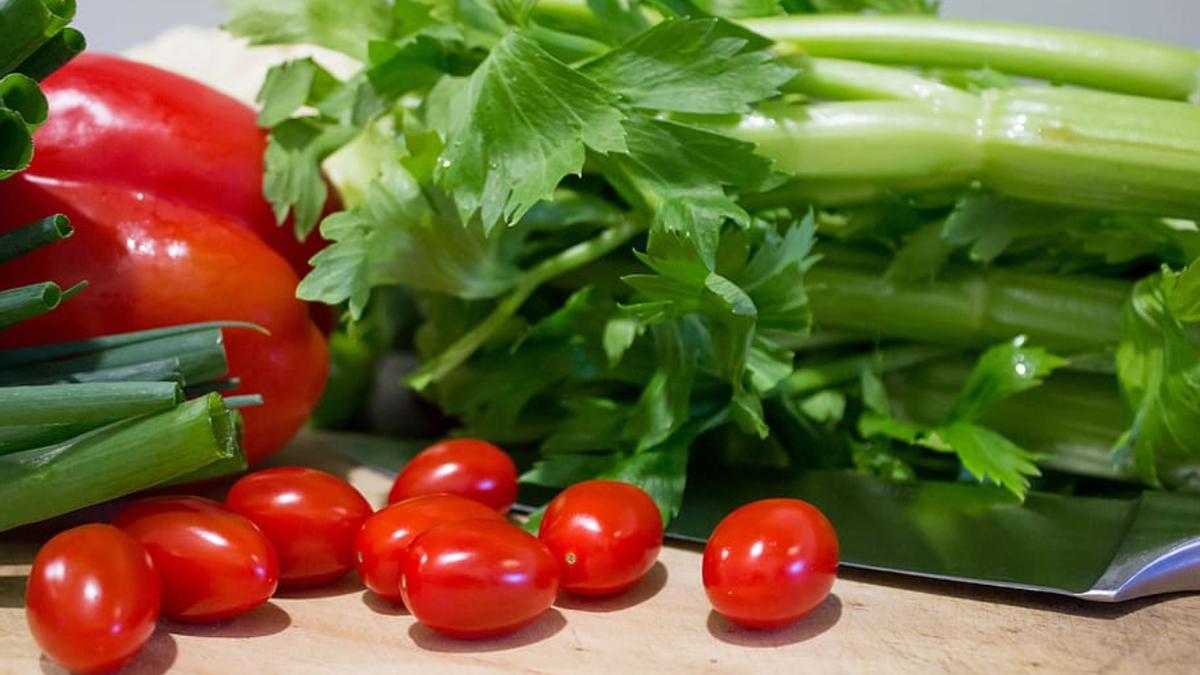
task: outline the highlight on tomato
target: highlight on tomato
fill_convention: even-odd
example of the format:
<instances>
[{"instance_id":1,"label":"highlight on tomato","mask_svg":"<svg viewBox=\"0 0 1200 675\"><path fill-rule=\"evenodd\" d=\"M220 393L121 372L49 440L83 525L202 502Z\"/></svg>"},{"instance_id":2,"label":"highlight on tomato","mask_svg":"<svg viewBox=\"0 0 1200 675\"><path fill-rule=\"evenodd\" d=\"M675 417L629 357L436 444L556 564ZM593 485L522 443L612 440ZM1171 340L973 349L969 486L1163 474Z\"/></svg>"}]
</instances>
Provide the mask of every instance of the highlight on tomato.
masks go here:
<instances>
[{"instance_id":1,"label":"highlight on tomato","mask_svg":"<svg viewBox=\"0 0 1200 675\"><path fill-rule=\"evenodd\" d=\"M778 498L758 501L743 506L726 516L714 530L705 549L702 564L703 584L713 608L731 621L744 627L770 629L786 627L803 618L821 604L828 595L836 578L839 556L837 535L827 518L815 506L797 499Z\"/></svg>"},{"instance_id":2,"label":"highlight on tomato","mask_svg":"<svg viewBox=\"0 0 1200 675\"><path fill-rule=\"evenodd\" d=\"M507 512L517 499L517 471L514 462L504 451L492 444L478 439L461 438L442 441L427 448L415 456L399 473L388 496L388 502L392 503L415 496L443 493L454 494L486 504L501 512Z\"/></svg>"},{"instance_id":3,"label":"highlight on tomato","mask_svg":"<svg viewBox=\"0 0 1200 675\"><path fill-rule=\"evenodd\" d=\"M162 599L159 580L150 557L142 545L118 528L103 524L90 524L64 531L47 542L36 555L30 574L26 595L26 618L33 637L48 657L68 670L79 673L109 672L121 667L138 653L153 633L159 615Z\"/></svg>"},{"instance_id":4,"label":"highlight on tomato","mask_svg":"<svg viewBox=\"0 0 1200 675\"><path fill-rule=\"evenodd\" d=\"M466 520L488 520L504 523L506 519L499 512L481 503L454 495L438 494L418 496L389 505L366 519L355 540L355 567L367 588L384 599L402 601L401 584L402 564L409 546L420 535L438 525Z\"/></svg>"},{"instance_id":5,"label":"highlight on tomato","mask_svg":"<svg viewBox=\"0 0 1200 675\"><path fill-rule=\"evenodd\" d=\"M436 631L456 638L477 639L496 637L514 632L533 621L551 606L559 589L559 569L551 553L537 538L510 524L486 520L466 520L438 526L417 537L409 547L402 566L402 596L404 603L418 621Z\"/></svg>"},{"instance_id":6,"label":"highlight on tomato","mask_svg":"<svg viewBox=\"0 0 1200 675\"><path fill-rule=\"evenodd\" d=\"M273 545L279 560L281 587L308 587L336 581L354 567L354 540L363 523L372 512L371 507L359 492L346 481L325 472L303 467L281 467L254 472L238 480L229 491L225 503L227 508L253 522Z\"/></svg>"},{"instance_id":7,"label":"highlight on tomato","mask_svg":"<svg viewBox=\"0 0 1200 675\"><path fill-rule=\"evenodd\" d=\"M628 589L639 581L656 561L663 542L663 521L658 507L645 491L628 483L605 480L589 480L566 488L549 503L540 524L539 538L554 555L560 567L562 588L570 592L585 595L613 594Z\"/></svg>"},{"instance_id":8,"label":"highlight on tomato","mask_svg":"<svg viewBox=\"0 0 1200 675\"><path fill-rule=\"evenodd\" d=\"M279 578L279 563L272 545L258 528L248 520L223 508L219 503L196 497L167 497L149 499L132 504L116 516L114 523L142 544L151 557L161 580L163 597L162 615L176 621L196 623L226 620L254 609L266 602L275 592Z\"/></svg>"}]
</instances>

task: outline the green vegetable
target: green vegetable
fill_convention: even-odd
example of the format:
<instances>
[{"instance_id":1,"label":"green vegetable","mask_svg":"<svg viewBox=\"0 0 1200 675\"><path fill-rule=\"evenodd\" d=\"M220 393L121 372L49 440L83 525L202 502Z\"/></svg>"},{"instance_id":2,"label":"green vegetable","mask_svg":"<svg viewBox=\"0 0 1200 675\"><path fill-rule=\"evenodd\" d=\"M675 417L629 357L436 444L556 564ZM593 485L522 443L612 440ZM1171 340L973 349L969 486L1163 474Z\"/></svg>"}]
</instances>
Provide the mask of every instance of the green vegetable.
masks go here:
<instances>
[{"instance_id":1,"label":"green vegetable","mask_svg":"<svg viewBox=\"0 0 1200 675\"><path fill-rule=\"evenodd\" d=\"M199 324L24 348L0 349L0 497L6 506L0 518L0 532L172 481L187 482L242 471L247 463L240 447L241 430L237 407L262 403L259 397L222 398L211 391L227 388L227 364L221 336L222 328L247 327L233 324ZM84 48L83 34L65 26L76 10L74 0L0 0L0 180L26 167L32 154L32 133L50 111L36 80L46 76ZM52 310L86 287L86 281L66 290L49 281L0 291L0 330ZM73 231L64 215L52 215L0 235L0 264L70 236Z\"/></svg>"},{"instance_id":2,"label":"green vegetable","mask_svg":"<svg viewBox=\"0 0 1200 675\"><path fill-rule=\"evenodd\" d=\"M425 363L408 381L472 434L539 453L524 481L555 488L601 474L647 487L667 517L679 512L689 472L721 470L723 464L843 470L901 482L918 478L998 484L1022 500L1033 488L1093 492L1145 484L1195 490L1200 444L1192 428L1200 395L1194 325L1200 310L1200 227L1200 108L1186 102L1197 92L1200 55L1190 50L1058 29L936 20L934 4L918 0L655 1L555 0L527 3L466 0L449 7L412 0L369 3L339 14L324 0L231 3L230 30L257 43L312 42L360 59L362 71L341 81L312 60L291 61L272 70L259 96L272 137L264 182L278 214L293 212L310 227L324 195L320 163L353 168L341 186L352 206L319 225L332 242L299 287L300 297L344 306L357 322L388 286L412 292L424 321L412 338ZM821 12L863 12L863 16L802 16Z\"/></svg>"},{"instance_id":3,"label":"green vegetable","mask_svg":"<svg viewBox=\"0 0 1200 675\"><path fill-rule=\"evenodd\" d=\"M0 457L0 497L8 505L0 519L0 531L37 521L164 483L241 454L234 413L227 408L218 395L214 394L150 416L135 416L58 444Z\"/></svg>"}]
</instances>

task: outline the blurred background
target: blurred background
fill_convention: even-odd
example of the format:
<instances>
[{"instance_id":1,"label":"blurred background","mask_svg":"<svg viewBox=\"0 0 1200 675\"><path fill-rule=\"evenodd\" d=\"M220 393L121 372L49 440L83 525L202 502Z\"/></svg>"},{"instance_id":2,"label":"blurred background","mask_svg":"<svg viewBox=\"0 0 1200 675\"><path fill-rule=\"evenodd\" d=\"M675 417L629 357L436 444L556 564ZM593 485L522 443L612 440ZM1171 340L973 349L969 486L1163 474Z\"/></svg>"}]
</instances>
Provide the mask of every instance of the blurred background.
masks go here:
<instances>
[{"instance_id":1,"label":"blurred background","mask_svg":"<svg viewBox=\"0 0 1200 675\"><path fill-rule=\"evenodd\" d=\"M1012 0L943 0L943 14L948 17L977 18L1044 23L1082 29L1108 32L1169 42L1200 49L1200 0ZM118 51L150 39L167 27L178 24L218 26L222 17L219 0L80 0L77 18L74 24L88 36L90 48L99 51Z\"/></svg>"}]
</instances>

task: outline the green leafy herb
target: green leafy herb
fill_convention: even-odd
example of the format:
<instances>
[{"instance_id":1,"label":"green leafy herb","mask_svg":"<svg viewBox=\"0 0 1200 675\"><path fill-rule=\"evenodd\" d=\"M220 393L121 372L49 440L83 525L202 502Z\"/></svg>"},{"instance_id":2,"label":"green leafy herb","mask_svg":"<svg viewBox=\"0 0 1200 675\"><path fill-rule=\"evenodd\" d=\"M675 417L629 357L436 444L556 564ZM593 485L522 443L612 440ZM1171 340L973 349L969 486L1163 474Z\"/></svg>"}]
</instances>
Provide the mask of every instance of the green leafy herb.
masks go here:
<instances>
[{"instance_id":1,"label":"green leafy herb","mask_svg":"<svg viewBox=\"0 0 1200 675\"><path fill-rule=\"evenodd\" d=\"M331 241L299 288L301 298L345 305L351 322L362 319L392 285L412 294L423 321L412 337L422 364L407 381L462 425L461 431L540 453L523 480L553 488L598 475L636 482L649 490L667 517L680 509L689 471L719 471L723 465L852 470L886 480L953 479L995 483L1022 499L1034 486L1103 491L1093 478L1131 482L1133 459L1109 452L1119 438L1123 389L1134 424L1125 439L1145 483L1187 488L1193 484L1194 339L1198 300L1200 109L1190 104L1200 59L1187 50L1068 31L934 19L937 3L920 0L543 0L539 2L371 3L310 27L324 2L241 4L233 25L253 41L311 41L355 55L362 70L340 81L309 60L285 64L268 76L260 98L271 135L264 185L279 218L293 213L301 233L314 224L324 197L321 163L339 166L348 209L325 218L320 230ZM1075 86L1045 88L1028 78ZM1149 277L1163 264L1180 271Z\"/></svg>"}]
</instances>

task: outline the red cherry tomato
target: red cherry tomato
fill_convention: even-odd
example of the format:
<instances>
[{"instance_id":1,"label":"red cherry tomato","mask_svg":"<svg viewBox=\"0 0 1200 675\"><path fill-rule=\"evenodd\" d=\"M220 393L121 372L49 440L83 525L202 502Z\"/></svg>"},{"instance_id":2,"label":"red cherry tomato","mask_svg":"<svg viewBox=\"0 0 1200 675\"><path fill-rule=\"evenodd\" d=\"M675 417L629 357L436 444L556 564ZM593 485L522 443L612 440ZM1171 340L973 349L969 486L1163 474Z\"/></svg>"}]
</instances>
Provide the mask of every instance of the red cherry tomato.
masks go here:
<instances>
[{"instance_id":1,"label":"red cherry tomato","mask_svg":"<svg viewBox=\"0 0 1200 675\"><path fill-rule=\"evenodd\" d=\"M416 496L443 493L454 494L486 504L504 513L515 503L517 492L517 471L512 459L502 450L487 442L474 439L452 439L432 445L414 457L398 475L388 496L388 502L393 503Z\"/></svg>"},{"instance_id":2,"label":"red cherry tomato","mask_svg":"<svg viewBox=\"0 0 1200 675\"><path fill-rule=\"evenodd\" d=\"M162 615L174 620L195 623L225 620L254 609L268 600L275 591L279 577L278 559L270 543L253 523L211 501L192 497L150 499L131 505L116 516L115 522L144 546L151 557L161 580L163 594Z\"/></svg>"},{"instance_id":3,"label":"red cherry tomato","mask_svg":"<svg viewBox=\"0 0 1200 675\"><path fill-rule=\"evenodd\" d=\"M233 485L226 498L226 507L256 524L272 543L279 557L281 585L287 587L313 586L333 581L345 575L353 566L353 549L355 536L372 509L359 492L346 481L324 472L300 467L284 467L264 470L243 477Z\"/></svg>"},{"instance_id":4,"label":"red cherry tomato","mask_svg":"<svg viewBox=\"0 0 1200 675\"><path fill-rule=\"evenodd\" d=\"M137 541L117 528L100 523L70 529L54 537L41 548L33 563L26 595L26 616L33 637L51 659L74 672L89 673L115 670L132 658L153 634L161 603L160 584L149 555Z\"/></svg>"},{"instance_id":5,"label":"red cherry tomato","mask_svg":"<svg viewBox=\"0 0 1200 675\"><path fill-rule=\"evenodd\" d=\"M630 588L652 567L658 556L663 540L663 524L660 512L651 497L638 487L626 483L603 480L591 480L574 485L561 492L547 507L540 527L539 538L553 553L560 566L562 587L573 593L596 595L614 593Z\"/></svg>"},{"instance_id":6,"label":"red cherry tomato","mask_svg":"<svg viewBox=\"0 0 1200 675\"><path fill-rule=\"evenodd\" d=\"M745 505L725 517L714 530L705 549L702 564L703 583L713 608L733 622L751 628L779 628L792 624L816 608L828 595L836 577L839 557L837 536L831 524L815 506L796 499L767 499Z\"/></svg>"},{"instance_id":7,"label":"red cherry tomato","mask_svg":"<svg viewBox=\"0 0 1200 675\"><path fill-rule=\"evenodd\" d=\"M484 504L454 495L441 494L416 497L389 505L367 519L358 533L355 543L355 566L366 586L375 593L389 600L401 600L401 569L406 551L414 539L429 529L445 523L476 519L506 522L502 515Z\"/></svg>"},{"instance_id":8,"label":"red cherry tomato","mask_svg":"<svg viewBox=\"0 0 1200 675\"><path fill-rule=\"evenodd\" d=\"M483 520L467 520L438 526L419 536L409 547L403 563L402 600L418 621L434 630L457 638L478 639L508 634L531 622L551 606L559 588L559 569L551 553L534 537L510 524Z\"/></svg>"},{"instance_id":9,"label":"red cherry tomato","mask_svg":"<svg viewBox=\"0 0 1200 675\"><path fill-rule=\"evenodd\" d=\"M142 517L166 511L183 511L197 513L232 513L220 502L200 497L180 495L168 495L140 499L122 508L112 520L112 525L124 530L127 525Z\"/></svg>"}]
</instances>

